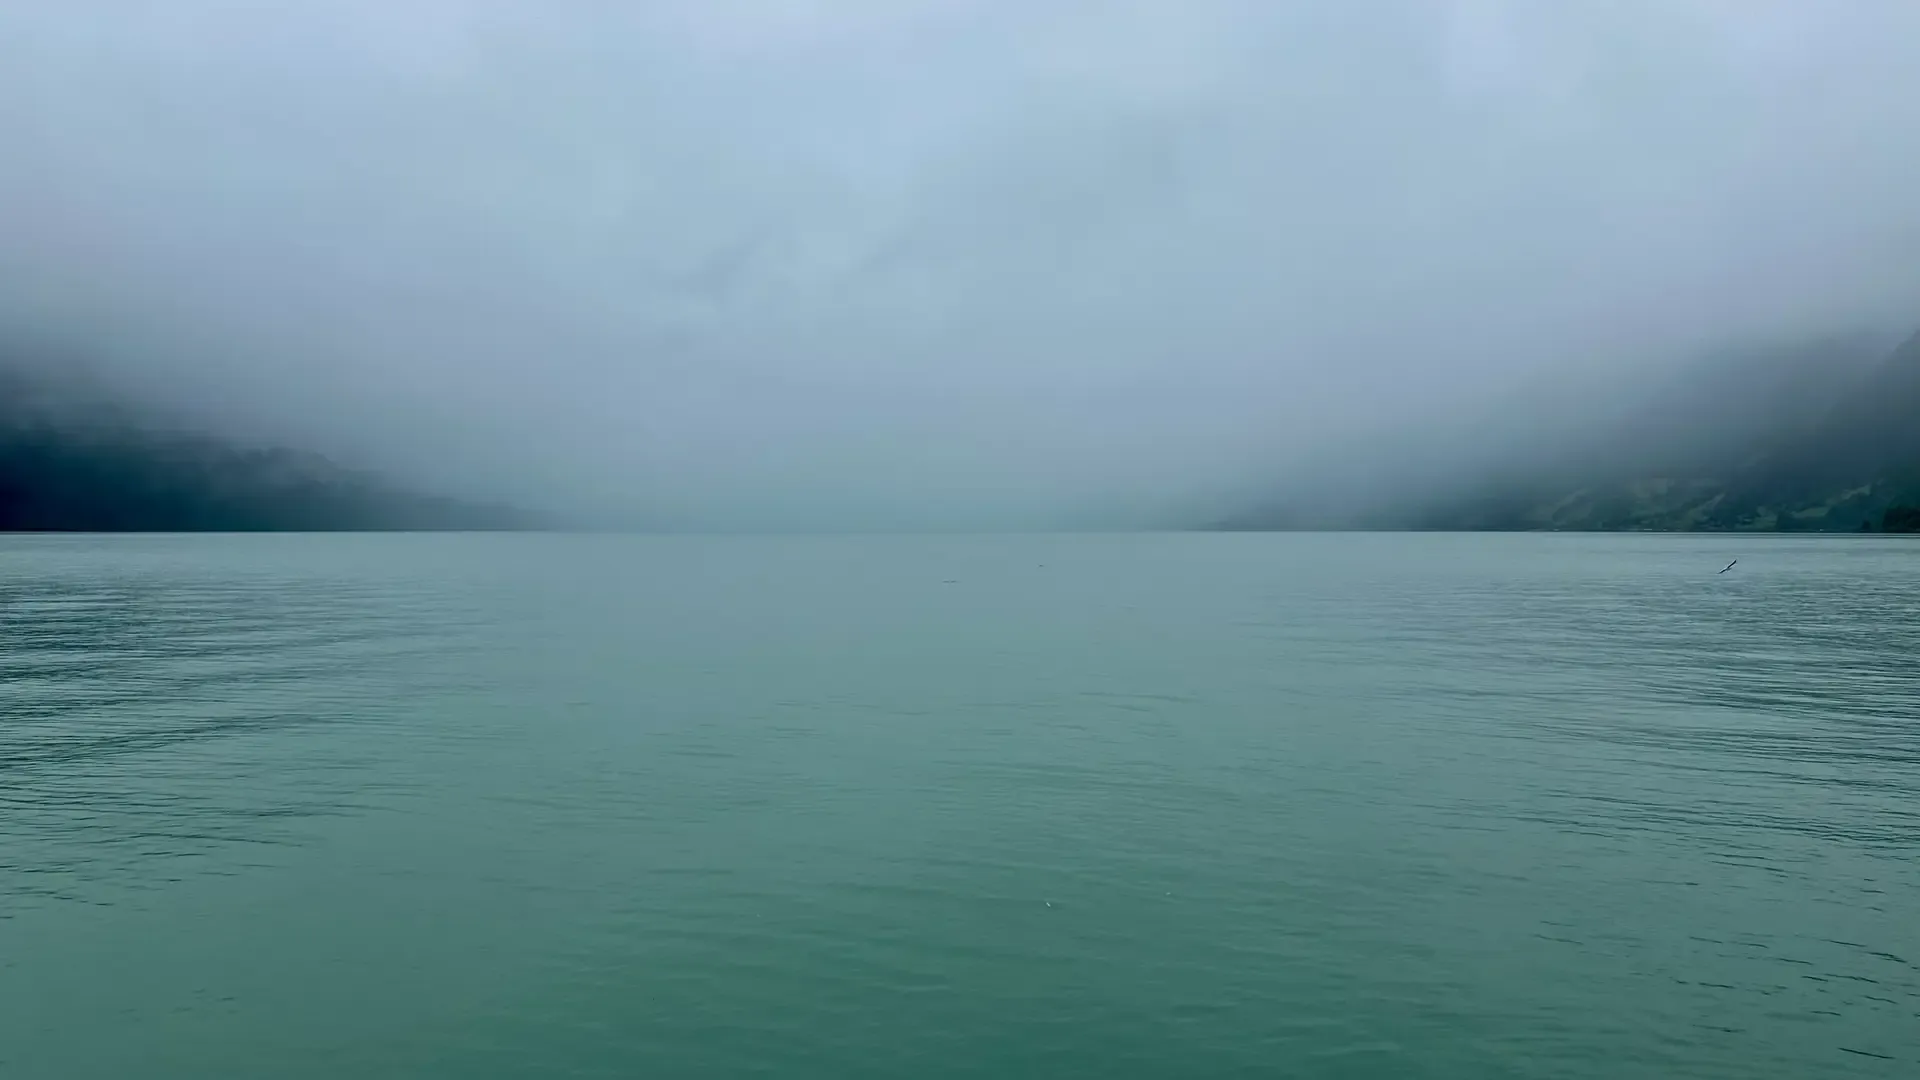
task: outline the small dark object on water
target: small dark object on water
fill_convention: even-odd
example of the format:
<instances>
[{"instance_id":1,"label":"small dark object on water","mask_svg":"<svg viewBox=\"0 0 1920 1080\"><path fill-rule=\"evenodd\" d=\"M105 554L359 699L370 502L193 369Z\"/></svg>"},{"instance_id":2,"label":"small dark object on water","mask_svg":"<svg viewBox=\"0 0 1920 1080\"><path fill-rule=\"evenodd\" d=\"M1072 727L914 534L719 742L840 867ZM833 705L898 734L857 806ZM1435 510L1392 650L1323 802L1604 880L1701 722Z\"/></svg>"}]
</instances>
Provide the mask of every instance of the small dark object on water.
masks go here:
<instances>
[{"instance_id":1,"label":"small dark object on water","mask_svg":"<svg viewBox=\"0 0 1920 1080\"><path fill-rule=\"evenodd\" d=\"M1723 574L1732 568L1738 562L1737 558L1717 573Z\"/></svg>"}]
</instances>

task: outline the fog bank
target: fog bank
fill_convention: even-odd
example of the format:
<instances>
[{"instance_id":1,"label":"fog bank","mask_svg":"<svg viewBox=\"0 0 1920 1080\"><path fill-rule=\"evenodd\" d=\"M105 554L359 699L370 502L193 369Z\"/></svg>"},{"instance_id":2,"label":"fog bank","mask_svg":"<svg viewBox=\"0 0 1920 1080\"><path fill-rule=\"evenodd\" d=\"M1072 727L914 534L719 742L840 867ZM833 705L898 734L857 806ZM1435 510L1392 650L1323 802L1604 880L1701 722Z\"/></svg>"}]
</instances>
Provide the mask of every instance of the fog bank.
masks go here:
<instances>
[{"instance_id":1,"label":"fog bank","mask_svg":"<svg viewBox=\"0 0 1920 1080\"><path fill-rule=\"evenodd\" d=\"M996 3L983 0L593 3L171 0L168 4L13 4L0 13L0 348L91 362L119 387L237 432L295 442L417 480L605 522L679 528L1119 526L1178 523L1419 424L1468 422L1529 385L1628 388L1725 341L1920 324L1920 5L1894 0L1817 5L1791 0L1387 0Z\"/></svg>"}]
</instances>

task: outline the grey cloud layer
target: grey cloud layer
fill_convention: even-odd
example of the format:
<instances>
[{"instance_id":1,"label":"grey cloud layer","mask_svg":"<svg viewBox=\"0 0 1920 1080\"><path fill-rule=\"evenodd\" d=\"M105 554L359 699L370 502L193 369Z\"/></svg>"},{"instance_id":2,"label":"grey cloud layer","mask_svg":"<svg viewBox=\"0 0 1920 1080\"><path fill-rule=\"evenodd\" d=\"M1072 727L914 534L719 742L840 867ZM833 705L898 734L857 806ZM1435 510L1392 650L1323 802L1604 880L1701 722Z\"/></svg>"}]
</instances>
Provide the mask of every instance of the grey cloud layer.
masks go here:
<instances>
[{"instance_id":1,"label":"grey cloud layer","mask_svg":"<svg viewBox=\"0 0 1920 1080\"><path fill-rule=\"evenodd\" d=\"M616 3L98 1L0 8L0 222L6 313L15 323L80 335L170 391L437 477L684 522L981 524L1140 520L1286 464L1327 441L1475 402L1519 379L1564 366L1635 365L1731 333L1920 317L1920 7L1900 0L1709 2L1705 0L1388 0L997 3L980 0Z\"/></svg>"}]
</instances>

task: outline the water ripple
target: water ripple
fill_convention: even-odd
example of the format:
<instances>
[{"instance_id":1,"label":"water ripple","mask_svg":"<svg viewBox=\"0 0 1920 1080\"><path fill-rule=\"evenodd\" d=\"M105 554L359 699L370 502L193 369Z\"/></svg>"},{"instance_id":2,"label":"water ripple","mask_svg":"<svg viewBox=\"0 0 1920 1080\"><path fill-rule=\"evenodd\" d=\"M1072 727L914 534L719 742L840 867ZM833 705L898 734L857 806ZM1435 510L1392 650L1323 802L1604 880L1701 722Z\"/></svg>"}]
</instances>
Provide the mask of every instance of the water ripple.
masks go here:
<instances>
[{"instance_id":1,"label":"water ripple","mask_svg":"<svg viewBox=\"0 0 1920 1080\"><path fill-rule=\"evenodd\" d=\"M1741 539L1739 569L1717 576L1728 537L1150 537L972 538L44 538L0 540L0 1074L28 1077L665 1075L982 1076L1882 1077L1920 1064L1920 547L1890 539Z\"/></svg>"}]
</instances>

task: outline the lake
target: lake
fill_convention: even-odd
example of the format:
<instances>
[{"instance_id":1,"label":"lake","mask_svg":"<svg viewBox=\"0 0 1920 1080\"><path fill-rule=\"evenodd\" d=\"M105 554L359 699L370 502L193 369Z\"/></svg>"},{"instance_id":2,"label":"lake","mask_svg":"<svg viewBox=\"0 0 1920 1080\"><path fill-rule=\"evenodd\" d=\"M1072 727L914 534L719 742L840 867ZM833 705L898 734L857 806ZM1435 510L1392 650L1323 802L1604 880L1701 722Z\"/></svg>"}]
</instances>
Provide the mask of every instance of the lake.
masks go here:
<instances>
[{"instance_id":1,"label":"lake","mask_svg":"<svg viewBox=\"0 0 1920 1080\"><path fill-rule=\"evenodd\" d=\"M15 1080L461 1077L1908 1077L1920 1075L1920 541L1895 537L1382 534L724 538L527 535L0 537L0 1075Z\"/></svg>"}]
</instances>

